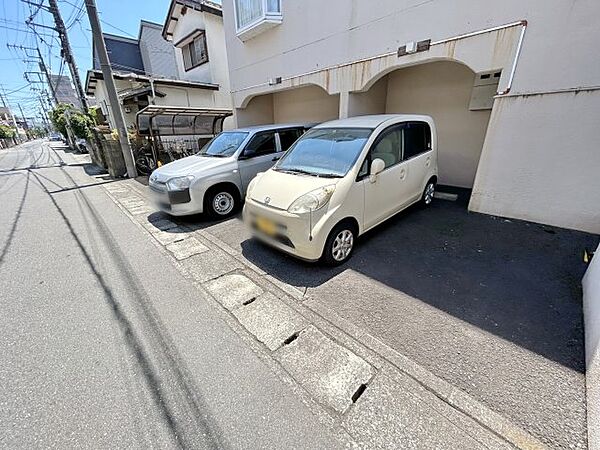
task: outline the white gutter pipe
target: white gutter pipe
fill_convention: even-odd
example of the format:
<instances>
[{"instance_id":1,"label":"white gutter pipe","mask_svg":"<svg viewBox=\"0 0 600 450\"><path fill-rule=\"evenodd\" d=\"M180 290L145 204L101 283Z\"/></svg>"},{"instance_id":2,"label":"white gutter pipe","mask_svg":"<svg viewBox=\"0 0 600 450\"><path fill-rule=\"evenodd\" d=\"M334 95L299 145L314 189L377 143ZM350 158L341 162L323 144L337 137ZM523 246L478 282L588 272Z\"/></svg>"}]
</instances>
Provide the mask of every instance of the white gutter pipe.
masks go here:
<instances>
[{"instance_id":1,"label":"white gutter pipe","mask_svg":"<svg viewBox=\"0 0 600 450\"><path fill-rule=\"evenodd\" d=\"M522 47L523 42L528 24L526 20L523 20L521 23L522 27L517 46L513 63L506 88L502 91L497 93L497 96L502 96L508 94L511 90L516 70Z\"/></svg>"}]
</instances>

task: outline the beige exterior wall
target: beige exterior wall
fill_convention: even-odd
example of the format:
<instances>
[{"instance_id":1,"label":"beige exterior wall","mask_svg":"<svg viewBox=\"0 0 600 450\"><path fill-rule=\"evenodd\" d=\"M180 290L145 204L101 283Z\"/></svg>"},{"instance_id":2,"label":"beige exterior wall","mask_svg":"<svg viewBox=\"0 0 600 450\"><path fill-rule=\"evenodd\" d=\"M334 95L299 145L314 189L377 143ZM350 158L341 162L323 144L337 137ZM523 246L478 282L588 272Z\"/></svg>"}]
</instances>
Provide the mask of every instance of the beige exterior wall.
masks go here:
<instances>
[{"instance_id":1,"label":"beige exterior wall","mask_svg":"<svg viewBox=\"0 0 600 450\"><path fill-rule=\"evenodd\" d=\"M308 86L306 87L284 91L273 94L273 103L274 119L275 123L298 122L322 122L338 118L339 110L339 95L330 95L318 86Z\"/></svg>"},{"instance_id":2,"label":"beige exterior wall","mask_svg":"<svg viewBox=\"0 0 600 450\"><path fill-rule=\"evenodd\" d=\"M451 62L436 62L399 70L391 73L387 82L387 96L385 112L392 113L411 113L426 114L432 116L436 124L438 135L438 152L439 182L443 184L468 188L472 187L477 169L490 115L490 110L476 111L469 111L469 105L475 74L466 66Z\"/></svg>"},{"instance_id":3,"label":"beige exterior wall","mask_svg":"<svg viewBox=\"0 0 600 450\"><path fill-rule=\"evenodd\" d=\"M360 95L383 76L397 69L442 60L460 62L476 73L502 69L499 90L507 87L521 30L518 26L434 45L429 51L398 58L395 51L406 42L428 39L436 41L523 20L529 21L510 96L496 100L481 156L470 209L478 211L600 233L600 221L594 209L600 209L600 176L588 176L592 170L599 173L598 153L591 150L597 143L597 127L590 118L600 116L600 58L593 58L600 35L597 19L600 15L600 2L593 0L548 0L488 2L461 0L454 2L407 0L379 0L375 8L370 0L310 0L282 1L283 23L245 42L236 37L232 0L222 0L233 103L238 117L250 115L243 112L252 97L311 84L319 85L330 94L340 96L339 117L377 111L383 102L384 83L377 83L378 95ZM455 130L440 124L446 137L440 136L440 147L452 148L457 156L441 162L448 168L454 166L454 184L469 186L477 153L475 148L481 137L480 131L467 133L461 147L457 132L449 143L445 142ZM457 125L464 126L470 118L476 122L474 129L482 131L486 113L475 113L470 117L463 115ZM425 107L431 96L412 97L412 108ZM575 188L584 179L587 195L578 194ZM282 84L270 86L267 80L282 76ZM402 75L392 75L393 84L399 85ZM465 91L457 88L453 102ZM468 166L464 173L459 173L466 161ZM568 164L563 164L568 147ZM561 92L575 89L579 94ZM409 104L397 102L399 109ZM564 131L566 125L577 132Z\"/></svg>"},{"instance_id":4,"label":"beige exterior wall","mask_svg":"<svg viewBox=\"0 0 600 450\"><path fill-rule=\"evenodd\" d=\"M591 450L600 450L600 246L596 251L596 256L592 261L583 280L584 299L583 297L584 315L586 360L587 411L588 415L588 445Z\"/></svg>"},{"instance_id":5,"label":"beige exterior wall","mask_svg":"<svg viewBox=\"0 0 600 450\"><path fill-rule=\"evenodd\" d=\"M330 95L318 86L307 86L299 88L287 90L270 94L260 95L251 99L246 108L238 110L237 119L238 126L258 125L276 123L307 122L322 122L338 118L339 110L339 95Z\"/></svg>"},{"instance_id":6,"label":"beige exterior wall","mask_svg":"<svg viewBox=\"0 0 600 450\"><path fill-rule=\"evenodd\" d=\"M239 109L236 113L235 121L237 126L240 127L255 125L271 124L274 123L273 100L273 94L267 94L258 96L250 100L248 106L243 109Z\"/></svg>"}]
</instances>

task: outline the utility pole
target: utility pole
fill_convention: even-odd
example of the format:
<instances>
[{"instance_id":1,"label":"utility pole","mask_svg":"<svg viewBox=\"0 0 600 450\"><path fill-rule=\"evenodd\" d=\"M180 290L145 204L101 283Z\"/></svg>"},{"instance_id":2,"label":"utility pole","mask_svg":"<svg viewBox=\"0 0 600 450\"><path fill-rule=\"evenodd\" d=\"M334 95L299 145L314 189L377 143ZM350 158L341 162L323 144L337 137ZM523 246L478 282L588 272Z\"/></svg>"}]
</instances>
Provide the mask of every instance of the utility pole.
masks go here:
<instances>
[{"instance_id":1,"label":"utility pole","mask_svg":"<svg viewBox=\"0 0 600 450\"><path fill-rule=\"evenodd\" d=\"M42 114L42 117L44 118L44 122L45 121L49 131L50 131L50 123L46 107L45 107L42 96L41 95L38 97L40 102Z\"/></svg>"},{"instance_id":2,"label":"utility pole","mask_svg":"<svg viewBox=\"0 0 600 450\"><path fill-rule=\"evenodd\" d=\"M128 176L131 178L137 177L137 173L128 139L128 135L115 84L113 77L112 68L108 56L96 7L95 0L85 0L86 7L92 31L94 45L98 54L103 77L107 91L114 121L117 129Z\"/></svg>"},{"instance_id":3,"label":"utility pole","mask_svg":"<svg viewBox=\"0 0 600 450\"><path fill-rule=\"evenodd\" d=\"M41 53L38 46L36 49L39 60L39 65L40 69L45 76L51 92L54 102L55 107L58 107L59 101L57 96L55 87L53 83L50 75L48 71ZM66 109L64 115L66 123L67 139L69 144L73 149L77 149L76 143L75 134L72 128L69 115L69 113Z\"/></svg>"},{"instance_id":4,"label":"utility pole","mask_svg":"<svg viewBox=\"0 0 600 450\"><path fill-rule=\"evenodd\" d=\"M53 16L58 34L62 45L62 55L69 67L73 81L76 87L77 93L83 109L86 113L88 110L88 104L76 64L68 38L66 28L62 19L56 0L49 0L50 9L49 9Z\"/></svg>"},{"instance_id":5,"label":"utility pole","mask_svg":"<svg viewBox=\"0 0 600 450\"><path fill-rule=\"evenodd\" d=\"M30 139L29 132L29 128L28 123L21 106L19 102L17 105L20 111L22 119L24 124L24 128L26 133L27 139Z\"/></svg>"}]
</instances>

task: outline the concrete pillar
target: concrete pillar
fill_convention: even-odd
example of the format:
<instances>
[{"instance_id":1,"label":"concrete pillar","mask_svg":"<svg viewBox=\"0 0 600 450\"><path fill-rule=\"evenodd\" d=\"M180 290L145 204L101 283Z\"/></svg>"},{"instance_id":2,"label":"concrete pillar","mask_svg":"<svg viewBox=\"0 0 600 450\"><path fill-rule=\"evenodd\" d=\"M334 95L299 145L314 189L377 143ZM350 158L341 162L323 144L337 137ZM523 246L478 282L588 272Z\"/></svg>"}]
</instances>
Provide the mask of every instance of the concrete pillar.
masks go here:
<instances>
[{"instance_id":1,"label":"concrete pillar","mask_svg":"<svg viewBox=\"0 0 600 450\"><path fill-rule=\"evenodd\" d=\"M583 279L583 304L585 339L586 361L586 377L588 428L588 444L590 449L600 449L600 245Z\"/></svg>"},{"instance_id":2,"label":"concrete pillar","mask_svg":"<svg viewBox=\"0 0 600 450\"><path fill-rule=\"evenodd\" d=\"M349 116L349 99L350 93L346 91L342 91L340 94L339 107L339 118L341 119L348 118Z\"/></svg>"}]
</instances>

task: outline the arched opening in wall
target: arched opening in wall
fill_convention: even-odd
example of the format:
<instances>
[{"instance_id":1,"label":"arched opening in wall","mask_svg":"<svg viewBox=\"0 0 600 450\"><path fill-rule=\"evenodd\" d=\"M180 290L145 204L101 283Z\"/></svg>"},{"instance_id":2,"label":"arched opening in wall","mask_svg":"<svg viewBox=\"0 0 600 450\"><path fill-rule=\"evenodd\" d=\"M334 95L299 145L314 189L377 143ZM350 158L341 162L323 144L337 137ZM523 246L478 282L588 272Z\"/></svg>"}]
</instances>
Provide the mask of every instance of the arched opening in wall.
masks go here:
<instances>
[{"instance_id":1,"label":"arched opening in wall","mask_svg":"<svg viewBox=\"0 0 600 450\"><path fill-rule=\"evenodd\" d=\"M471 189L473 185L490 117L494 94L500 77L500 71L493 71L482 74L476 74L465 65L451 61L437 61L399 69L385 75L370 87L366 92L349 94L349 116L378 113L393 113L424 114L432 116L436 124L438 135L439 184Z\"/></svg>"},{"instance_id":2,"label":"arched opening in wall","mask_svg":"<svg viewBox=\"0 0 600 450\"><path fill-rule=\"evenodd\" d=\"M237 122L239 127L244 126L276 123L305 122L323 122L329 120L337 119L339 114L339 95L330 95L318 86L310 85L257 96L251 99L245 108L236 109Z\"/></svg>"}]
</instances>

